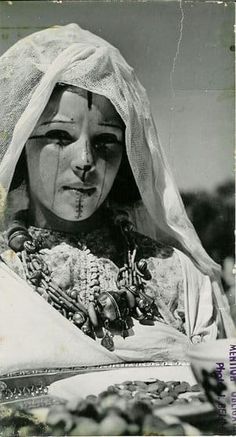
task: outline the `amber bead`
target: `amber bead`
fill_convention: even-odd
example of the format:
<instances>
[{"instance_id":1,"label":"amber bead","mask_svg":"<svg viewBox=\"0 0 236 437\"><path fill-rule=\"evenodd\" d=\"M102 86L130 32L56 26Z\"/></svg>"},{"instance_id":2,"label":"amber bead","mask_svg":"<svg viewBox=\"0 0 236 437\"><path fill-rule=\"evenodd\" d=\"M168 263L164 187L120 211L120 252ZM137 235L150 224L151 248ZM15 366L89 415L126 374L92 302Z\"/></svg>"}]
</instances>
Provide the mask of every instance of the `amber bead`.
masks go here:
<instances>
[{"instance_id":1,"label":"amber bead","mask_svg":"<svg viewBox=\"0 0 236 437\"><path fill-rule=\"evenodd\" d=\"M22 231L16 231L16 232L12 234L9 238L8 244L11 249L16 252L21 251L24 249L24 244L29 238L28 234Z\"/></svg>"},{"instance_id":2,"label":"amber bead","mask_svg":"<svg viewBox=\"0 0 236 437\"><path fill-rule=\"evenodd\" d=\"M78 294L79 293L75 290L73 290L70 292L70 296L72 299L76 299Z\"/></svg>"},{"instance_id":3,"label":"amber bead","mask_svg":"<svg viewBox=\"0 0 236 437\"><path fill-rule=\"evenodd\" d=\"M137 266L139 270L141 273L145 273L147 269L147 262L143 259L142 259L138 261Z\"/></svg>"},{"instance_id":4,"label":"amber bead","mask_svg":"<svg viewBox=\"0 0 236 437\"><path fill-rule=\"evenodd\" d=\"M85 321L85 316L80 312L76 312L73 317L73 320L76 325L80 327Z\"/></svg>"}]
</instances>

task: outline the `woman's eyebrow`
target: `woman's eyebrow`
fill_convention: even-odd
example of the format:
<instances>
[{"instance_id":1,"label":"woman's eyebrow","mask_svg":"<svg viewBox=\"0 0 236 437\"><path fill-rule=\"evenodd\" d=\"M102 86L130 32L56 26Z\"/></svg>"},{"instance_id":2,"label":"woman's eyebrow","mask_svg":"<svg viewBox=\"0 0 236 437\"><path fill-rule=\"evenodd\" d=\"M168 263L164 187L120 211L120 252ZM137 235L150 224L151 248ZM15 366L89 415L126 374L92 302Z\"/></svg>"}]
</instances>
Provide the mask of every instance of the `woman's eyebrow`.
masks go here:
<instances>
[{"instance_id":1,"label":"woman's eyebrow","mask_svg":"<svg viewBox=\"0 0 236 437\"><path fill-rule=\"evenodd\" d=\"M69 124L67 123L73 124L76 122L72 120L52 120L50 121L46 121L40 124L40 126L45 125L56 123L60 123Z\"/></svg>"},{"instance_id":2,"label":"woman's eyebrow","mask_svg":"<svg viewBox=\"0 0 236 437\"><path fill-rule=\"evenodd\" d=\"M119 125L112 122L101 122L97 124L100 126L105 126L110 127L117 128L121 130L123 130L122 126Z\"/></svg>"},{"instance_id":3,"label":"woman's eyebrow","mask_svg":"<svg viewBox=\"0 0 236 437\"><path fill-rule=\"evenodd\" d=\"M46 121L40 124L40 126L56 123L70 124L74 124L76 122L73 120L52 120L50 121ZM102 122L98 123L99 126L103 126L116 128L122 130L123 130L122 126L118 124L116 124L112 122Z\"/></svg>"}]
</instances>

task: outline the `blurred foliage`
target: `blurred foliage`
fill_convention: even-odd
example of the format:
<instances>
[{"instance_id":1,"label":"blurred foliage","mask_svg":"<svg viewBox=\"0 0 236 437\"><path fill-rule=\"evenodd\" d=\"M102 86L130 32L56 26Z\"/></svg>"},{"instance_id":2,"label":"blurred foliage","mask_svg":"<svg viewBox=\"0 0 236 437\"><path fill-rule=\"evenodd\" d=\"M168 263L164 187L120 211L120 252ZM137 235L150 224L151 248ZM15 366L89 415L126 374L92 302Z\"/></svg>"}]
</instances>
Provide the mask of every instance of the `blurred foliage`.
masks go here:
<instances>
[{"instance_id":1,"label":"blurred foliage","mask_svg":"<svg viewBox=\"0 0 236 437\"><path fill-rule=\"evenodd\" d=\"M232 317L236 326L236 307L235 280L233 272L235 253L235 241L234 237L235 223L235 186L234 181L230 180L216 187L215 191L211 193L206 191L188 192L181 193L184 204L188 215L193 224L204 247L209 255L218 263L222 265L222 284L229 302Z\"/></svg>"},{"instance_id":2,"label":"blurred foliage","mask_svg":"<svg viewBox=\"0 0 236 437\"><path fill-rule=\"evenodd\" d=\"M190 192L185 192L181 193L182 197L187 213L195 228L205 249L214 260L222 265L225 258L230 257L234 258L234 202L235 188L234 181L230 180L218 186L212 194L206 191Z\"/></svg>"}]
</instances>

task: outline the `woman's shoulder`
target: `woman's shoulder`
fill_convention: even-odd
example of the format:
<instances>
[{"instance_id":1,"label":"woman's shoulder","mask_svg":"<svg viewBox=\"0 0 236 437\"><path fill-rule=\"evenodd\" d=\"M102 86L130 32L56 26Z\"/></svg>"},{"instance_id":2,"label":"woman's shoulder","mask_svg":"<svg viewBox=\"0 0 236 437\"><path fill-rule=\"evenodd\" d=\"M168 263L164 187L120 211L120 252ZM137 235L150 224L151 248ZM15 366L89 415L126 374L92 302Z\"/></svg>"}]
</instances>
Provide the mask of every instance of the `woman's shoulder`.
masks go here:
<instances>
[{"instance_id":1,"label":"woman's shoulder","mask_svg":"<svg viewBox=\"0 0 236 437\"><path fill-rule=\"evenodd\" d=\"M151 238L138 233L136 233L135 236L139 249L138 254L139 259L144 258L147 262L148 267L152 276L152 280L157 284L159 288L166 289L180 289L183 293L184 283L192 286L196 289L200 289L206 282L210 280L208 276L200 271L200 270L190 257L182 251L170 245L165 244L156 241Z\"/></svg>"},{"instance_id":2,"label":"woman's shoulder","mask_svg":"<svg viewBox=\"0 0 236 437\"><path fill-rule=\"evenodd\" d=\"M184 278L181 263L178 254L172 246L161 243L154 240L141 234L136 234L135 237L139 250L138 256L146 260L148 269L152 279L146 283L146 292L153 298L158 300L158 305L161 309L161 315L167 323L177 327L176 323L181 320L184 324L185 317L184 304Z\"/></svg>"},{"instance_id":3,"label":"woman's shoulder","mask_svg":"<svg viewBox=\"0 0 236 437\"><path fill-rule=\"evenodd\" d=\"M175 265L179 271L187 270L187 268L194 271L198 272L198 274L202 275L200 271L187 254L173 246L169 244L164 243L160 241L157 241L147 236L137 232L134 233L136 244L137 242L138 247L138 254L139 258L143 258L159 264L165 266Z\"/></svg>"},{"instance_id":4,"label":"woman's shoulder","mask_svg":"<svg viewBox=\"0 0 236 437\"><path fill-rule=\"evenodd\" d=\"M134 233L135 242L137 243L139 254L139 256L146 259L149 258L155 258L167 260L172 258L175 257L175 251L173 246L165 244L161 242L159 242L147 236L137 232Z\"/></svg>"}]
</instances>

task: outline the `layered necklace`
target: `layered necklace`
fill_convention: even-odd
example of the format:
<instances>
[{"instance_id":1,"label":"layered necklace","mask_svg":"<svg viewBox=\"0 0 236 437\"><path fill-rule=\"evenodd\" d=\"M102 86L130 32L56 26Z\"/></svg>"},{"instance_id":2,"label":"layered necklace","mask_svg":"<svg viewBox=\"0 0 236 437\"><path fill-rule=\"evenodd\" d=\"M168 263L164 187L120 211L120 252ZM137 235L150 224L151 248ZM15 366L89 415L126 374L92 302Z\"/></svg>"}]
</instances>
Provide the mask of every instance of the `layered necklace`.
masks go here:
<instances>
[{"instance_id":1,"label":"layered necklace","mask_svg":"<svg viewBox=\"0 0 236 437\"><path fill-rule=\"evenodd\" d=\"M101 344L109 350L114 350L113 334L119 332L124 338L128 335L128 331L132 325L132 316L142 323L147 320L154 320L160 316L155 300L145 293L146 282L152 279L145 259L137 259L138 248L133 227L124 213L116 216L113 222L114 232L123 244L124 262L117 275L115 289L109 290L103 288L101 284L98 259L86 245L77 240L76 249L63 243L55 247L50 251L47 247L47 239L41 235L31 236L26 227L19 223L15 223L7 233L9 247L16 252L22 263L27 280L34 289L38 293L57 310L86 334L95 339L100 338ZM58 272L53 266L58 256L63 258L63 254L68 254L64 261L69 263L70 278L66 279L63 275L63 270ZM54 258L54 263L50 263L50 257Z\"/></svg>"}]
</instances>

